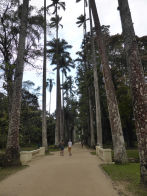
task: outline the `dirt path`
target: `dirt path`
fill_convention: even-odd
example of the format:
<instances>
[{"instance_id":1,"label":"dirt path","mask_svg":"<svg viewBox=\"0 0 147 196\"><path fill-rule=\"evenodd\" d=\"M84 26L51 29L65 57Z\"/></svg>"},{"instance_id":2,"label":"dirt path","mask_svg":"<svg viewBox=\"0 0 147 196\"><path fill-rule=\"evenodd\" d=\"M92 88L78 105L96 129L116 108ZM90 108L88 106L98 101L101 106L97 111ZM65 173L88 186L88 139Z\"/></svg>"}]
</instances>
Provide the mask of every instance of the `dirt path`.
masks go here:
<instances>
[{"instance_id":1,"label":"dirt path","mask_svg":"<svg viewBox=\"0 0 147 196\"><path fill-rule=\"evenodd\" d=\"M91 155L87 149L82 149L80 145L76 144L72 149L72 156L68 156L67 148L65 150L65 154L63 157L59 156L59 152L57 152L52 156L46 156L42 158L38 158L38 159L31 162L29 167L19 172L0 182L0 196L118 196L118 193L113 188L112 183L108 177L103 173L99 166L100 162L96 156Z\"/></svg>"}]
</instances>

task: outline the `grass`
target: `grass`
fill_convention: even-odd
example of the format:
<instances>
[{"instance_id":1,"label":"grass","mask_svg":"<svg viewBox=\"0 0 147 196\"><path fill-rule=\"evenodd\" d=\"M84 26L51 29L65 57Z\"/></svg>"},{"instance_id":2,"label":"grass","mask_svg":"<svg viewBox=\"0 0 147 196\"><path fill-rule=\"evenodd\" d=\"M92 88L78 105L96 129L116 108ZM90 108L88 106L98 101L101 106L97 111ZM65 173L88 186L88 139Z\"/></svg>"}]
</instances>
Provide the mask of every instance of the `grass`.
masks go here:
<instances>
[{"instance_id":1,"label":"grass","mask_svg":"<svg viewBox=\"0 0 147 196\"><path fill-rule=\"evenodd\" d=\"M112 179L114 181L119 181L120 183L122 182L126 182L126 189L131 192L132 192L134 196L136 195L139 196L147 196L147 188L140 184L140 168L139 163L128 163L130 164L122 165L106 165L102 165L102 167L105 171Z\"/></svg>"},{"instance_id":2,"label":"grass","mask_svg":"<svg viewBox=\"0 0 147 196\"><path fill-rule=\"evenodd\" d=\"M138 149L127 149L127 155L130 163L131 162L139 162L139 156ZM90 152L92 155L96 155L96 151L95 150ZM112 160L114 156L114 154L113 149L112 151Z\"/></svg>"},{"instance_id":3,"label":"grass","mask_svg":"<svg viewBox=\"0 0 147 196\"><path fill-rule=\"evenodd\" d=\"M16 167L2 168L0 166L0 181L4 180L4 179L13 174L21 170L26 168L28 166L19 166L21 167Z\"/></svg>"},{"instance_id":4,"label":"grass","mask_svg":"<svg viewBox=\"0 0 147 196\"><path fill-rule=\"evenodd\" d=\"M131 159L129 160L134 159L134 161L139 162L139 154L137 149L128 149L127 151L128 159Z\"/></svg>"},{"instance_id":5,"label":"grass","mask_svg":"<svg viewBox=\"0 0 147 196\"><path fill-rule=\"evenodd\" d=\"M96 151L92 151L90 152L92 155L96 155Z\"/></svg>"},{"instance_id":6,"label":"grass","mask_svg":"<svg viewBox=\"0 0 147 196\"><path fill-rule=\"evenodd\" d=\"M135 162L139 163L139 156L138 149L127 149L127 154L129 163L130 162ZM112 150L112 159L114 159L113 156L114 158L114 153Z\"/></svg>"}]
</instances>

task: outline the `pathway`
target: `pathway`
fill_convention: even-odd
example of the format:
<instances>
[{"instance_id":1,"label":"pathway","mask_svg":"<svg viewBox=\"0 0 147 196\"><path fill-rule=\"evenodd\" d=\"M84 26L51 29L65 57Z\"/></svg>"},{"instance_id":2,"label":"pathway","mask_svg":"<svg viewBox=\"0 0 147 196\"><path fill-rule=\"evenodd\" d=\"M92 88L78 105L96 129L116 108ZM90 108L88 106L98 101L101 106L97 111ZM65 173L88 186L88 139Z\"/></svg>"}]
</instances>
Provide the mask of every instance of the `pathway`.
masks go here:
<instances>
[{"instance_id":1,"label":"pathway","mask_svg":"<svg viewBox=\"0 0 147 196\"><path fill-rule=\"evenodd\" d=\"M0 196L118 196L118 193L113 188L111 180L103 173L99 166L100 162L96 156L91 155L87 149L82 149L80 145L77 144L72 147L72 156L68 156L67 148L65 150L65 154L63 157L59 156L59 152L56 152L54 155L36 159L31 162L29 167L15 174L0 182Z\"/></svg>"}]
</instances>

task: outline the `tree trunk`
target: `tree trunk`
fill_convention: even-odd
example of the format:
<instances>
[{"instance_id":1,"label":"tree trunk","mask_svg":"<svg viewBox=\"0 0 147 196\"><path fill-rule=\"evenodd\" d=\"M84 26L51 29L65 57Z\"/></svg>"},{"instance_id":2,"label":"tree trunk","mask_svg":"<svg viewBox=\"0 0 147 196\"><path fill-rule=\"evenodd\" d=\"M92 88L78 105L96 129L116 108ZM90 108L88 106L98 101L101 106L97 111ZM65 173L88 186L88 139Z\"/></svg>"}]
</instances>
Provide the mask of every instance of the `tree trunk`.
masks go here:
<instances>
[{"instance_id":1,"label":"tree trunk","mask_svg":"<svg viewBox=\"0 0 147 196\"><path fill-rule=\"evenodd\" d=\"M47 133L46 118L46 0L44 0L44 54L43 69L43 91L42 106L42 146L45 147L46 152L48 150L47 137Z\"/></svg>"},{"instance_id":2,"label":"tree trunk","mask_svg":"<svg viewBox=\"0 0 147 196\"><path fill-rule=\"evenodd\" d=\"M91 37L91 41L92 55L91 55L93 67L94 82L95 94L96 111L96 121L97 137L97 145L102 147L103 146L102 139L102 131L101 114L100 99L99 90L99 86L98 77L97 66L95 50L94 39L92 27L92 20L91 11L90 2L89 4L89 11L90 25Z\"/></svg>"},{"instance_id":3,"label":"tree trunk","mask_svg":"<svg viewBox=\"0 0 147 196\"><path fill-rule=\"evenodd\" d=\"M60 91L61 93L60 88L60 76L59 69L59 65L57 65L57 85L56 96L57 94L56 101L56 121L55 136L55 145L58 145L60 141L60 117L61 113L60 115L61 107L61 95Z\"/></svg>"},{"instance_id":4,"label":"tree trunk","mask_svg":"<svg viewBox=\"0 0 147 196\"><path fill-rule=\"evenodd\" d=\"M112 81L111 72L109 66L108 57L106 53L106 47L105 45L103 36L101 31L101 27L97 11L96 7L95 0L90 0L90 5L92 9L93 16L96 30L99 53L103 67L103 77L104 75L106 93L108 106L109 116L111 128L113 144L114 152L114 158L115 162L123 163L127 162L127 157L126 152L124 138L121 123L120 116L118 108L117 100L116 98L114 86Z\"/></svg>"},{"instance_id":5,"label":"tree trunk","mask_svg":"<svg viewBox=\"0 0 147 196\"><path fill-rule=\"evenodd\" d=\"M60 112L60 140L64 140L64 135L63 122L63 109L61 107Z\"/></svg>"},{"instance_id":6,"label":"tree trunk","mask_svg":"<svg viewBox=\"0 0 147 196\"><path fill-rule=\"evenodd\" d=\"M17 60L15 75L14 84L13 94L12 101L12 105L11 114L9 122L8 137L7 141L6 156L5 165L8 166L13 166L20 165L20 161L19 144L19 129L20 121L21 101L21 97L22 81L23 77L24 59L25 45L27 25L28 12L29 0L23 0L23 6L21 20L20 33L18 49Z\"/></svg>"},{"instance_id":7,"label":"tree trunk","mask_svg":"<svg viewBox=\"0 0 147 196\"><path fill-rule=\"evenodd\" d=\"M65 137L64 126L64 119L65 121L64 116L64 89L62 89L62 101L61 114L61 139L65 140L64 139ZM62 85L64 82L64 76L62 71Z\"/></svg>"},{"instance_id":8,"label":"tree trunk","mask_svg":"<svg viewBox=\"0 0 147 196\"><path fill-rule=\"evenodd\" d=\"M118 0L123 33L126 53L127 62L129 70L130 84L132 92L133 100L133 105L136 128L136 129L138 144L140 159L141 182L145 184L147 184L147 105L146 100L147 102L147 96L145 90L145 79L142 65L136 40L133 24L129 7L128 0Z\"/></svg>"},{"instance_id":9,"label":"tree trunk","mask_svg":"<svg viewBox=\"0 0 147 196\"><path fill-rule=\"evenodd\" d=\"M62 97L60 101L61 102L60 115L60 140L64 140L64 134L63 121L63 88L61 92L61 87L60 90L60 98L62 94ZM62 79L62 85L63 83L63 78ZM63 73L62 72L62 77L63 77Z\"/></svg>"},{"instance_id":10,"label":"tree trunk","mask_svg":"<svg viewBox=\"0 0 147 196\"><path fill-rule=\"evenodd\" d=\"M91 95L91 91L89 86L88 90L89 98L89 104L90 118L90 145L91 147L95 147L95 143L94 130L93 121L94 123L93 114L92 104Z\"/></svg>"},{"instance_id":11,"label":"tree trunk","mask_svg":"<svg viewBox=\"0 0 147 196\"><path fill-rule=\"evenodd\" d=\"M61 95L60 80L60 70L59 61L58 46L58 40L59 42L58 35L58 22L56 25L56 40L57 44L56 47L56 51L57 67L57 95L56 100L57 98L56 105L56 121L55 136L55 145L58 145L60 141L62 138L61 139L62 135L62 125L61 110ZM56 5L56 19L58 15L57 12L57 3Z\"/></svg>"}]
</instances>

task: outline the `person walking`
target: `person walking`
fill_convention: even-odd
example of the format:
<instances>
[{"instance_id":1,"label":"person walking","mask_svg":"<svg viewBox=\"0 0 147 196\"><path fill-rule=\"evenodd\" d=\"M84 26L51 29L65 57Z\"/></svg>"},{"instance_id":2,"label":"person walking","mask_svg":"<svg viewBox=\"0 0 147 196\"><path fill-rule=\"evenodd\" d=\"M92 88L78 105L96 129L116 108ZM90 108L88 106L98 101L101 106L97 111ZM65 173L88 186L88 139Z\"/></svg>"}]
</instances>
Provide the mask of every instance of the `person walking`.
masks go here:
<instances>
[{"instance_id":1,"label":"person walking","mask_svg":"<svg viewBox=\"0 0 147 196\"><path fill-rule=\"evenodd\" d=\"M68 148L69 156L73 155L71 153L72 141L70 139L68 143Z\"/></svg>"}]
</instances>

